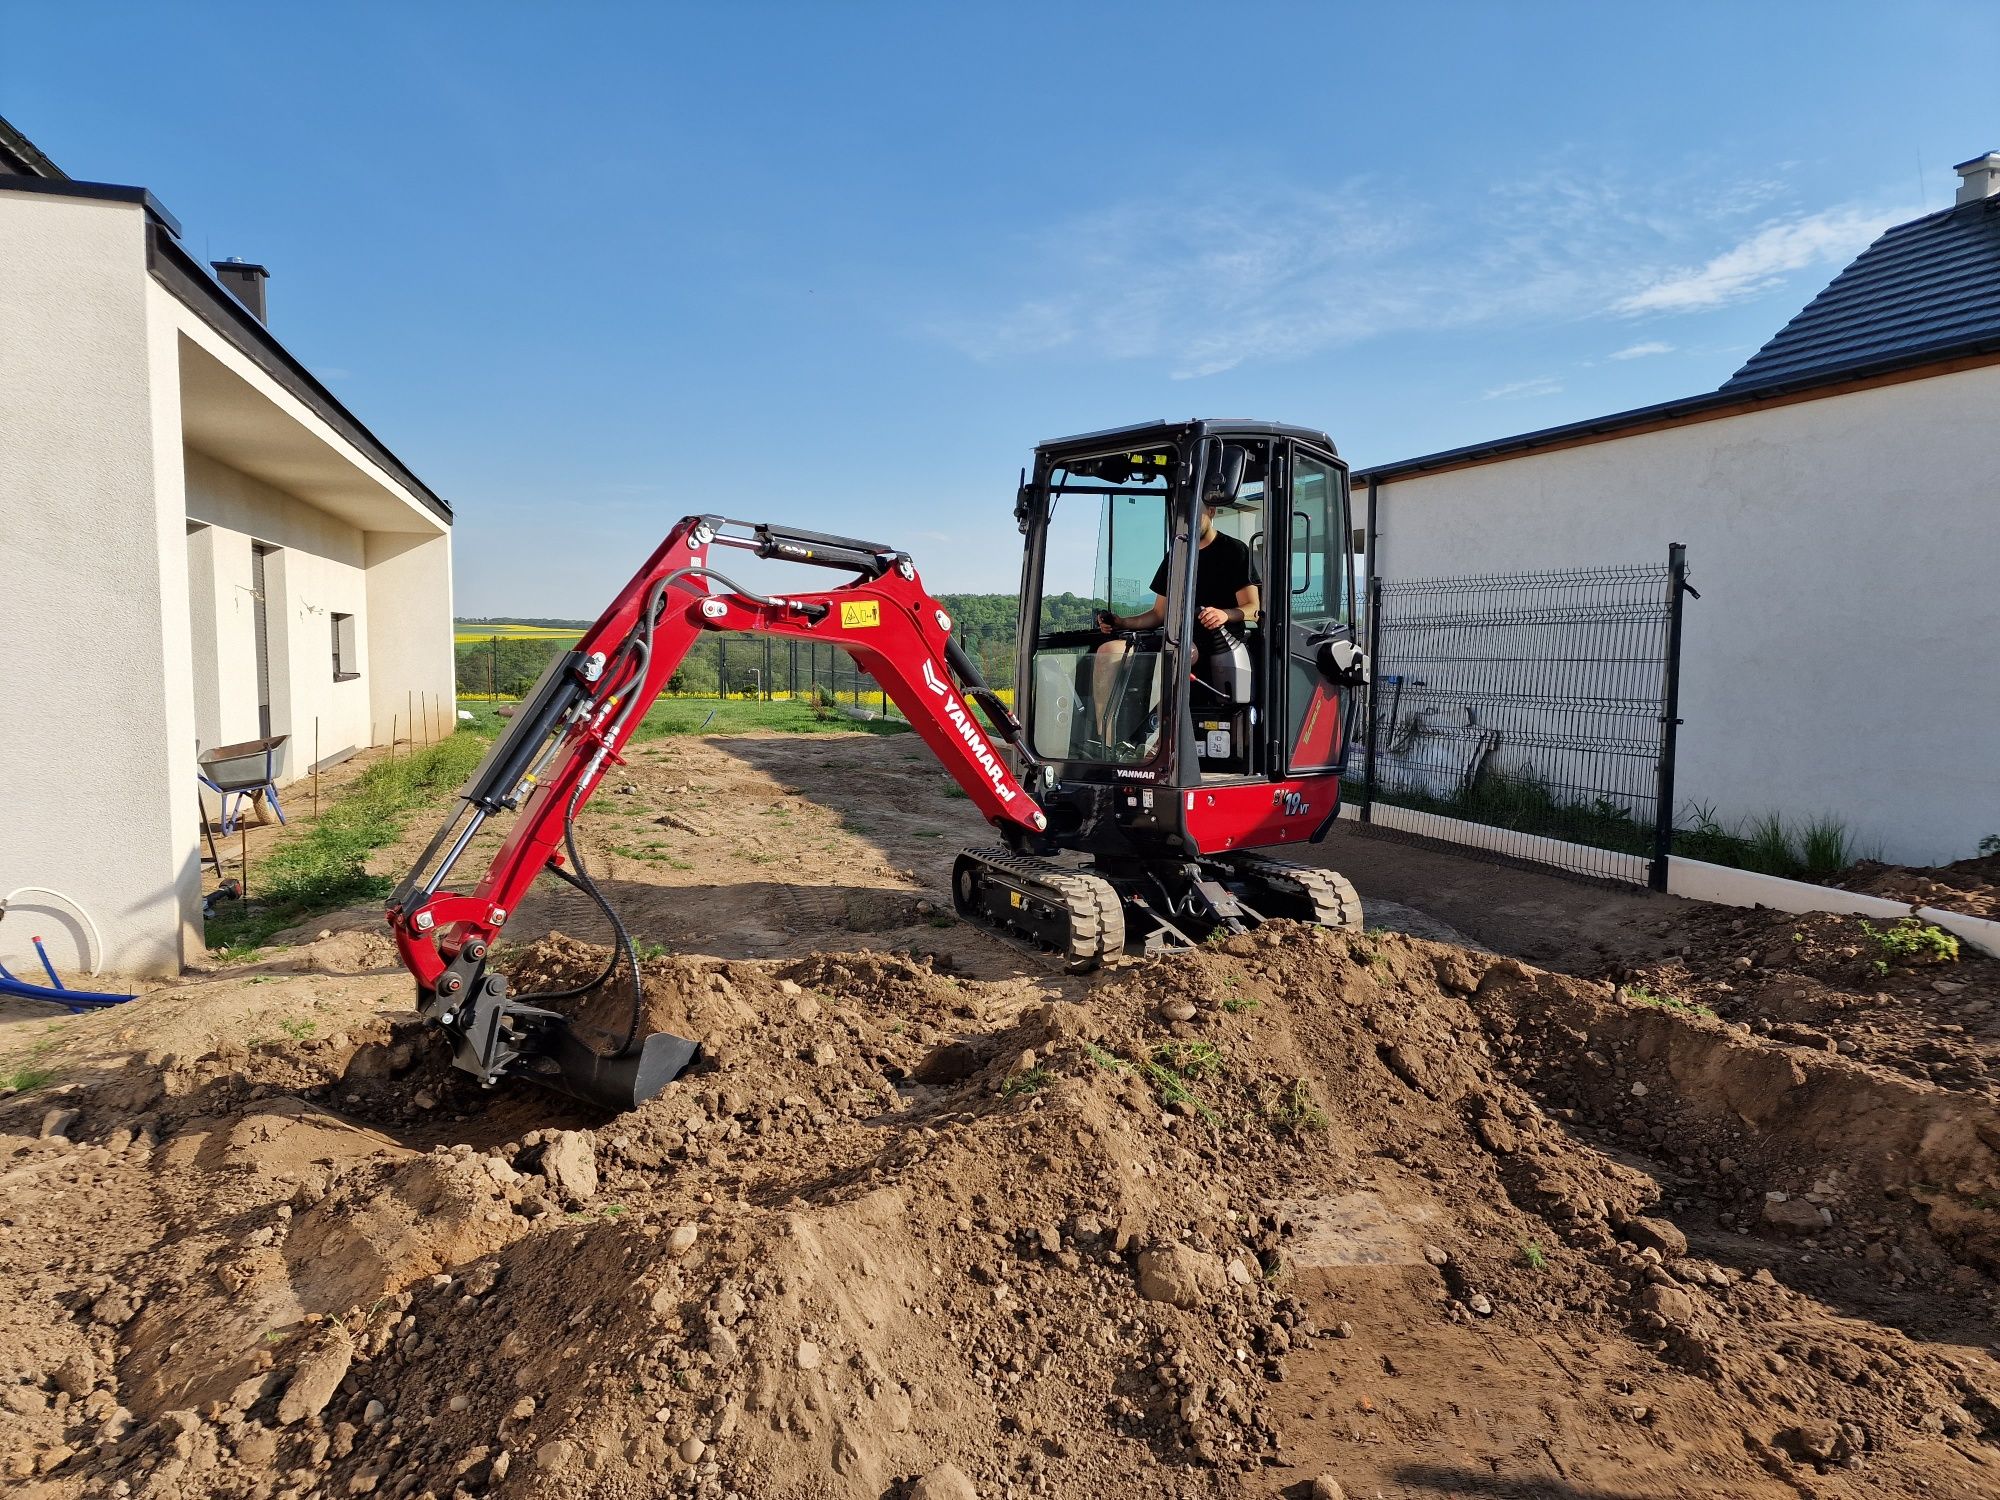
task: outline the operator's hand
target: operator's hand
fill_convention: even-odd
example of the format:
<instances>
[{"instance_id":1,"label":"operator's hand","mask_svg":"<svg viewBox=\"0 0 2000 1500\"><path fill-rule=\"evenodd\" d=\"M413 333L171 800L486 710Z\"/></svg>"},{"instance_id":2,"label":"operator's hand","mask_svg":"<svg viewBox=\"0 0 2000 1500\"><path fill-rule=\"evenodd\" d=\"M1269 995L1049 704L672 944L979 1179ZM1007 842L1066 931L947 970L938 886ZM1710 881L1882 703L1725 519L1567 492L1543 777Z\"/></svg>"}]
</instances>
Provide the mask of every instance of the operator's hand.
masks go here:
<instances>
[{"instance_id":1,"label":"operator's hand","mask_svg":"<svg viewBox=\"0 0 2000 1500\"><path fill-rule=\"evenodd\" d=\"M1199 610L1197 614L1197 623L1204 628L1217 629L1229 623L1229 617L1226 611L1218 607L1208 606Z\"/></svg>"},{"instance_id":2,"label":"operator's hand","mask_svg":"<svg viewBox=\"0 0 2000 1500\"><path fill-rule=\"evenodd\" d=\"M1120 628L1117 622L1117 616L1109 610L1099 610L1096 616L1097 627L1101 633L1110 634Z\"/></svg>"}]
</instances>

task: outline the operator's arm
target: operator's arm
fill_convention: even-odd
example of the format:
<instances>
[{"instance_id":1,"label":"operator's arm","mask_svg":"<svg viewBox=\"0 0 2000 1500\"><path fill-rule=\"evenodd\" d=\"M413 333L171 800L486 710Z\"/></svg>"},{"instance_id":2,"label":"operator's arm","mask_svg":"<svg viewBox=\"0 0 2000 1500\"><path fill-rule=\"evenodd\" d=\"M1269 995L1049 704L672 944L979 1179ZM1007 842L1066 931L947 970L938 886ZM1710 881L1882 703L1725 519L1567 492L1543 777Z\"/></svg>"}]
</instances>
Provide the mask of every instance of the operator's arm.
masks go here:
<instances>
[{"instance_id":1,"label":"operator's arm","mask_svg":"<svg viewBox=\"0 0 2000 1500\"><path fill-rule=\"evenodd\" d=\"M1146 610L1130 616L1120 616L1109 610L1099 611L1098 626L1101 632L1108 633L1121 629L1150 629L1159 626L1165 619L1167 602L1164 596L1156 594L1153 604Z\"/></svg>"}]
</instances>

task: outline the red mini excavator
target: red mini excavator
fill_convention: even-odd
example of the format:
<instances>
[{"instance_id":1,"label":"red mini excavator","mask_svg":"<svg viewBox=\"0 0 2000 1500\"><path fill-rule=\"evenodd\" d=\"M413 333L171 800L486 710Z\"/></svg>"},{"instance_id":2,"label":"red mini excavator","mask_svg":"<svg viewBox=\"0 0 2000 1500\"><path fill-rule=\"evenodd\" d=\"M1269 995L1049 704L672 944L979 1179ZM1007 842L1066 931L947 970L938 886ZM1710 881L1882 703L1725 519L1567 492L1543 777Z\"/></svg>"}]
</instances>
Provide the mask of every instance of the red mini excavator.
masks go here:
<instances>
[{"instance_id":1,"label":"red mini excavator","mask_svg":"<svg viewBox=\"0 0 2000 1500\"><path fill-rule=\"evenodd\" d=\"M1276 917L1356 927L1360 903L1342 877L1250 851L1323 838L1336 816L1347 728L1366 665L1356 641L1347 469L1325 434L1260 421L1211 420L1143 425L1044 443L1014 511L1025 540L1015 712L985 684L905 552L869 541L708 516L683 518L577 645L552 663L460 794L463 802L392 897L387 915L427 1016L450 1035L457 1065L485 1082L523 1075L609 1109L633 1108L695 1063L699 1042L640 1030L638 962L631 940L577 853L575 817L703 631L753 632L838 645L872 675L995 829L1003 847L962 851L952 874L954 907L967 920L1077 968L1184 947ZM609 964L594 983L558 993L515 996L487 965L490 948L533 881L546 870L598 903L616 936ZM851 580L825 592L767 596L738 585L712 565L719 548L848 573ZM612 980L621 964L632 973L632 1020L625 1036L592 1046L554 1006ZM485 820L511 810L517 817L485 876L468 896L441 887Z\"/></svg>"}]
</instances>

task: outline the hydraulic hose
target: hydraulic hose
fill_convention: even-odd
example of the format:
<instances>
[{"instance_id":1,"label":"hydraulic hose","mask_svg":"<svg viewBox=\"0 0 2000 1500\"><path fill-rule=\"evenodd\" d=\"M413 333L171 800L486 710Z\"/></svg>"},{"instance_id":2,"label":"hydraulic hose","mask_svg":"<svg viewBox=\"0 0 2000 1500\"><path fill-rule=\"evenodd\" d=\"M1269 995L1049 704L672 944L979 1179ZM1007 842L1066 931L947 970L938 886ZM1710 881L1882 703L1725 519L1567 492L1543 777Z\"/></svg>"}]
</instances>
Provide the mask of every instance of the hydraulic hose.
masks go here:
<instances>
[{"instance_id":1,"label":"hydraulic hose","mask_svg":"<svg viewBox=\"0 0 2000 1500\"><path fill-rule=\"evenodd\" d=\"M571 870L550 864L559 879L588 895L605 915L614 932L614 949L603 971L583 985L521 998L535 1001L571 999L600 987L612 979L622 959L629 966L632 979L631 1007L626 1033L612 1056L622 1058L631 1055L639 1039L643 1008L643 983L635 946L621 919L590 874L575 840L575 816L595 774L589 770L577 780L564 807L563 840ZM608 691L615 691L618 665L628 659L635 663L631 677L622 685L629 689L604 737L607 745L619 744L643 694L643 688L651 657L653 630L665 589L680 573L659 582L649 594L633 632L621 643L605 676Z\"/></svg>"}]
</instances>

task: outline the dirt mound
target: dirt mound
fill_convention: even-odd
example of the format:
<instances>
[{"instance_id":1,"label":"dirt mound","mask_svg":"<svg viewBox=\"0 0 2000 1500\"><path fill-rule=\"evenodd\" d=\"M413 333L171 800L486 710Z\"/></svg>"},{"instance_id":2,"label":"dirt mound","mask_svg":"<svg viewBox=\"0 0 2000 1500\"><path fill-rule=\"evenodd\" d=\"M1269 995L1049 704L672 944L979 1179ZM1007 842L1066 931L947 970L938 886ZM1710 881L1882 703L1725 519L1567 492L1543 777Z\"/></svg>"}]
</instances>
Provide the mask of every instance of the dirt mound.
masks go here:
<instances>
[{"instance_id":1,"label":"dirt mound","mask_svg":"<svg viewBox=\"0 0 2000 1500\"><path fill-rule=\"evenodd\" d=\"M1845 889L1941 910L1962 912L1989 919L2000 920L2000 851L1934 867L1910 867L1863 860L1843 872L1831 882Z\"/></svg>"},{"instance_id":2,"label":"dirt mound","mask_svg":"<svg viewBox=\"0 0 2000 1500\"><path fill-rule=\"evenodd\" d=\"M1660 1005L1747 1024L1755 1033L1814 1051L1830 1051L1915 1078L2000 1099L2000 963L1913 918L1895 923L1847 916L1708 908L1686 922L1690 941L1679 959L1622 971L1631 993Z\"/></svg>"},{"instance_id":3,"label":"dirt mound","mask_svg":"<svg viewBox=\"0 0 2000 1500\"><path fill-rule=\"evenodd\" d=\"M2000 1253L2000 1120L1989 1100L1623 990L1395 934L1345 935L1286 925L1099 979L966 980L938 960L882 952L764 961L655 956L644 963L643 1023L704 1040L701 1067L632 1114L592 1118L526 1089L482 1093L448 1072L439 1043L404 1013L357 1016L338 1033L194 1059L152 1059L53 1099L0 1103L0 1366L0 1464L17 1494L364 1495L867 1497L956 1494L953 1465L982 1497L1123 1494L1272 1497L1331 1471L1354 1493L1520 1492L1687 1495L1976 1493L2000 1456L2000 1369L1989 1356ZM516 992L569 989L603 969L607 951L556 936L511 956ZM631 1002L618 985L578 1002L587 1023L621 1030Z\"/></svg>"}]
</instances>

